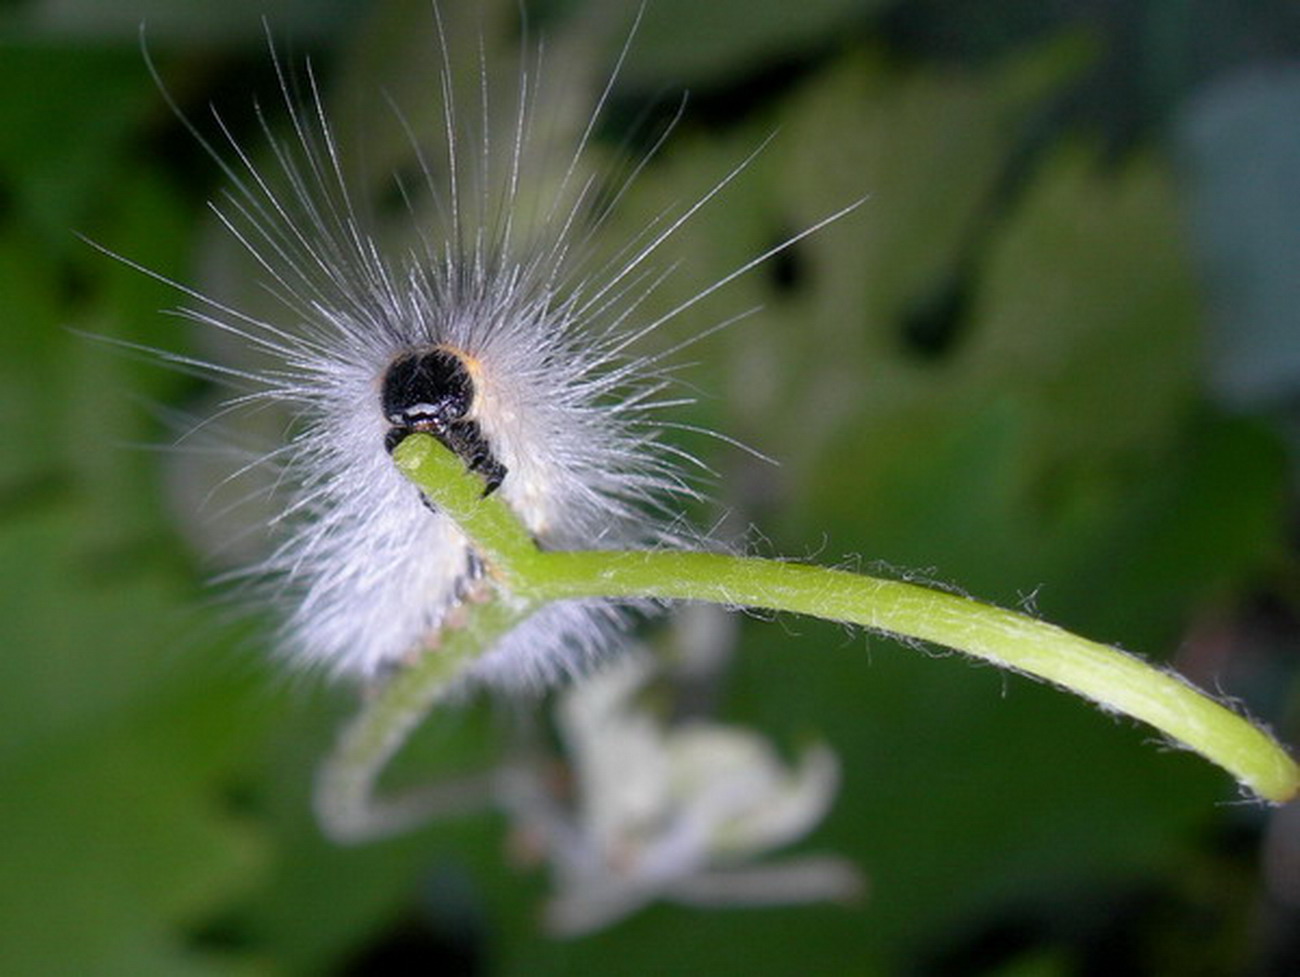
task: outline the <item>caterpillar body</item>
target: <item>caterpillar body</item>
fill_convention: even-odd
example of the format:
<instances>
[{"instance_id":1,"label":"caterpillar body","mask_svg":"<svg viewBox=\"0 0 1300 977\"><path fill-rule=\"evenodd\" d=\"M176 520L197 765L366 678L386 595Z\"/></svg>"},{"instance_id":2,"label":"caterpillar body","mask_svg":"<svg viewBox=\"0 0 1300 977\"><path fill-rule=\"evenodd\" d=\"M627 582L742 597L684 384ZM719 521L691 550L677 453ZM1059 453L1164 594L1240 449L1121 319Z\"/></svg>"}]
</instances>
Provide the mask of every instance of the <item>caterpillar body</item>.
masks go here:
<instances>
[{"instance_id":1,"label":"caterpillar body","mask_svg":"<svg viewBox=\"0 0 1300 977\"><path fill-rule=\"evenodd\" d=\"M650 267L661 246L744 167L745 161L678 213L666 215L603 264L591 248L591 234L628 185L604 186L583 171L583 157L618 72L617 64L558 180L527 221L518 214L530 176L534 75L524 67L513 100L508 153L495 156L486 132L468 136L455 108L447 39L437 5L433 6L434 37L440 49L445 159L432 163L412 144L441 219L414 227L415 244L391 255L379 244L353 191L313 76L305 109L296 106L280 59L272 52L284 97L287 137L262 117L271 163L257 163L219 119L220 149L178 114L223 170L230 187L213 211L257 268L281 313L257 315L187 287L180 315L242 343L260 356L261 366L248 369L165 352L163 358L235 385L225 411L287 410L292 420L284 444L233 467L232 477L269 467L275 533L270 552L235 574L261 599L284 609L280 645L288 660L365 682L437 645L439 633L478 584L484 570L462 534L396 470L389 453L412 430L432 433L504 499L543 548L652 547L685 538L671 501L693 492L681 469L688 455L661 444L657 412L672 404L664 352L638 356L630 348L669 319L766 258L761 255L659 318L637 322L639 308L663 278ZM539 611L485 653L464 678L504 689L525 689L580 670L614 643L629 619L627 606L604 600L559 602ZM483 79L479 96L486 116L489 88ZM459 146L479 143L463 160Z\"/></svg>"},{"instance_id":2,"label":"caterpillar body","mask_svg":"<svg viewBox=\"0 0 1300 977\"><path fill-rule=\"evenodd\" d=\"M444 148L433 158L397 109L432 217L417 209L401 172L393 176L405 207L405 245L392 250L379 242L373 204L354 191L316 79L308 69L306 98L298 99L287 69L270 45L283 103L284 136L258 108L268 162L255 158L214 111L218 137L210 140L174 102L172 110L220 167L229 187L212 209L276 305L266 314L171 281L190 301L176 312L255 356L255 366L149 350L163 359L237 388L218 413L276 411L289 416L282 444L231 461L226 482L261 470L265 485L248 495L269 506L273 539L268 551L233 573L253 601L280 607L282 657L340 678L369 681L438 645L438 635L479 586L485 569L457 527L416 491L391 461L391 452L412 430L433 434L505 501L542 548L585 549L715 545L686 524L674 507L696 494L687 470L702 463L661 439L664 410L690 401L672 392L671 355L754 311L714 322L658 352L636 352L641 341L755 267L862 204L855 200L653 315L645 310L673 269L659 267L663 246L749 166L765 142L677 208L661 212L612 248L595 240L677 121L669 121L649 150L616 178L591 162L593 139L637 30L638 13L594 106L556 166L550 131L537 137L542 48L522 53L504 139L489 135L489 76L480 33L473 123L458 114L449 40L440 6L429 6ZM480 656L463 677L499 688L520 691L581 670L617 642L637 605L601 599L549 603Z\"/></svg>"}]
</instances>

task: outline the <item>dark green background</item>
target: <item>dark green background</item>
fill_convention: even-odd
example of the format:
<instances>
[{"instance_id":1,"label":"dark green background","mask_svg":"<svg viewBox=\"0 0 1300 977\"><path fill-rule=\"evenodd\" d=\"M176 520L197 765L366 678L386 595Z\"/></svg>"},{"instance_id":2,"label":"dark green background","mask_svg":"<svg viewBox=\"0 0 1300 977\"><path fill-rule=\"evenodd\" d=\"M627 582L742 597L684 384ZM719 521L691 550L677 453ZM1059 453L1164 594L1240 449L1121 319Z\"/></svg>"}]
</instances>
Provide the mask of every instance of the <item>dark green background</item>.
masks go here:
<instances>
[{"instance_id":1,"label":"dark green background","mask_svg":"<svg viewBox=\"0 0 1300 977\"><path fill-rule=\"evenodd\" d=\"M11 975L552 974L1288 974L1300 965L1282 855L1299 847L1295 815L1241 803L1224 774L1066 696L984 668L816 623L745 621L719 712L791 749L815 734L840 753L845 784L830 817L803 847L848 856L869 879L869 896L853 907L696 911L659 905L588 939L557 943L536 929L546 879L511 862L500 816L431 826L403 839L345 851L321 841L307 811L311 773L351 700L264 662L265 628L231 621L203 585L202 558L181 540L190 518L167 488L168 405L188 410L205 391L194 381L106 348L84 333L179 350L194 340L183 321L159 314L181 296L93 249L79 234L164 276L196 282L214 248L203 202L219 193L221 175L167 109L136 42L140 21L169 92L207 130L213 101L247 145L260 143L251 104L278 100L258 15L265 12L285 60L319 69L343 143L385 154L359 105L383 91L431 112L436 91L412 82L437 63L428 5L87 3L6 3L0 13L0 974ZM754 305L762 311L685 353L699 402L679 419L722 431L780 462L777 468L719 442L683 436L719 472L699 520L750 535L753 550L938 581L1148 655L1238 699L1293 743L1299 738L1293 532L1296 309L1290 302L1300 224L1300 151L1285 138L1300 31L1289 5L1196 3L712 2L652 0L593 151L613 158L629 123L666 117L689 88L684 118L607 228L615 241L706 190L774 132L758 159L663 252L680 270L645 311L649 316L858 197L868 202L674 323L663 346ZM635 7L556 0L532 9L533 25L593 88L573 93L585 113L625 38ZM429 763L473 767L505 747L486 706L435 723ZM453 51L518 51L515 5L492 5L474 31L447 0ZM1222 94L1247 69L1258 84L1231 114Z\"/></svg>"}]
</instances>

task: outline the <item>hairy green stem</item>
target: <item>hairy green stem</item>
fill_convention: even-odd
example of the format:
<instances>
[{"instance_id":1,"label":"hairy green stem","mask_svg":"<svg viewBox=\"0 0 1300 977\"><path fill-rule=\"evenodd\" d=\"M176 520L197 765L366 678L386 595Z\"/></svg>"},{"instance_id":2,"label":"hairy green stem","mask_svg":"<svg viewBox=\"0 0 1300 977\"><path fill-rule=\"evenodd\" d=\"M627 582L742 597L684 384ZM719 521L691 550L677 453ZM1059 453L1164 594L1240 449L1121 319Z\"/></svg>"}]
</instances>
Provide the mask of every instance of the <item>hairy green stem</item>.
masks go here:
<instances>
[{"instance_id":1,"label":"hairy green stem","mask_svg":"<svg viewBox=\"0 0 1300 977\"><path fill-rule=\"evenodd\" d=\"M396 752L473 659L535 609L531 604L514 605L500 599L465 605L464 620L445 628L438 645L427 649L407 667L395 673L373 696L344 730L332 755L317 774L315 801L317 818L325 832L336 841L357 842L398 832L421 823L436 814L447 814L480 801L491 785L456 783L417 791L380 801L375 797L378 778Z\"/></svg>"},{"instance_id":2,"label":"hairy green stem","mask_svg":"<svg viewBox=\"0 0 1300 977\"><path fill-rule=\"evenodd\" d=\"M472 626L447 634L441 647L389 683L349 729L322 773L317 805L332 834L352 837L384 830L391 818L369 800L380 770L463 666L533 609L553 600L599 597L700 601L809 615L939 644L1078 693L1110 711L1135 717L1225 769L1256 796L1279 804L1295 798L1300 788L1300 768L1266 732L1175 675L1156 668L1131 655L1020 614L920 586L807 565L695 551L541 552L499 496L482 498L482 482L433 437L412 434L395 451L395 462L432 502L456 522L480 553L497 588L497 599L471 608Z\"/></svg>"},{"instance_id":3,"label":"hairy green stem","mask_svg":"<svg viewBox=\"0 0 1300 977\"><path fill-rule=\"evenodd\" d=\"M929 588L813 566L697 552L542 553L540 584L532 593L545 599L592 596L702 600L736 606L795 612L943 645L1011 670L1044 680L1090 699L1105 709L1138 718L1225 769L1259 797L1279 803L1292 799L1300 786L1300 769L1267 733L1177 676L1115 648L1094 642L1030 617Z\"/></svg>"}]
</instances>

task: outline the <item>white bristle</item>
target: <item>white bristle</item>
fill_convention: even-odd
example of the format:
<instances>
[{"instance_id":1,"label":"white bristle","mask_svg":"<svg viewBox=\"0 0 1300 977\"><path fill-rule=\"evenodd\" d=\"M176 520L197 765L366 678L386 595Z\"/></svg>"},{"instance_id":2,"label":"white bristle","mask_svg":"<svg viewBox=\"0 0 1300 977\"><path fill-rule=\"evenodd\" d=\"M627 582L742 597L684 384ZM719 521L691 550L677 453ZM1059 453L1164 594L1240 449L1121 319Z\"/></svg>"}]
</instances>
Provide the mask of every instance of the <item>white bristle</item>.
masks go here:
<instances>
[{"instance_id":1,"label":"white bristle","mask_svg":"<svg viewBox=\"0 0 1300 977\"><path fill-rule=\"evenodd\" d=\"M228 473L235 480L252 468L268 469L273 513L272 551L237 572L255 594L283 609L282 649L289 660L364 682L436 646L438 631L481 571L462 536L395 468L385 442L394 424L381 407L389 367L405 354L447 350L472 380L472 405L465 419L506 473L496 489L544 548L651 547L682 538L670 503L690 491L678 465L685 455L659 445L655 413L665 404L663 353L638 356L629 348L665 321L639 319L639 308L663 276L658 252L687 218L737 174L742 164L699 200L662 219L605 261L592 248L592 226L627 185L603 186L587 175L591 136L609 87L556 178L553 160L536 173L534 99L538 58L522 69L506 103L512 120L509 139L492 139L476 112L459 112L441 22L434 8L431 58L440 44L445 160L419 159L440 220L413 227L406 250L384 251L353 191L313 76L304 107L296 106L280 63L287 135L277 135L272 112L262 116L271 151L265 158L241 146L218 119L220 139L204 141L231 184L213 210L249 256L280 308L276 315L255 314L190 289L182 315L251 349L259 365L248 368L171 355L172 362L229 382L239 390L223 412L286 410L292 418L286 443ZM617 641L627 610L608 601L554 604L531 618L484 655L467 676L499 688L523 689L581 669ZM474 105L486 119L494 90L483 80Z\"/></svg>"}]
</instances>

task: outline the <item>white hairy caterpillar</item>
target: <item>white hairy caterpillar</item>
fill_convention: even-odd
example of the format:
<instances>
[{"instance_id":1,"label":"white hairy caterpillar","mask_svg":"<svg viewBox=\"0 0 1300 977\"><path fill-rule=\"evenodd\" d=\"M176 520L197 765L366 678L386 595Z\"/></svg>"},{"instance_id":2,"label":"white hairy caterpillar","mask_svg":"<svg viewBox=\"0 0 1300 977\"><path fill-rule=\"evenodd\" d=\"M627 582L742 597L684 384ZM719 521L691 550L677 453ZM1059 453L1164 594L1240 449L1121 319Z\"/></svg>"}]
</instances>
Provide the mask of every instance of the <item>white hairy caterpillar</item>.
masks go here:
<instances>
[{"instance_id":1,"label":"white hairy caterpillar","mask_svg":"<svg viewBox=\"0 0 1300 977\"><path fill-rule=\"evenodd\" d=\"M671 518L670 501L690 492L673 449L659 446L659 409L673 405L664 359L711 329L662 352L637 355L632 346L776 252L856 207L856 202L732 270L660 314L644 314L665 273L657 267L663 246L746 167L745 159L692 202L654 215L604 261L589 237L627 192L627 180L602 187L580 166L613 81L597 99L555 184L530 179L533 71L522 71L508 139L465 139L453 98L447 41L440 31L446 193L430 158L420 157L424 184L443 205L439 221L412 227L413 244L386 257L353 195L315 83L299 111L281 74L290 129L282 140L264 123L272 160L262 169L218 119L226 160L205 142L233 185L218 214L255 263L286 318L265 317L182 288L196 303L182 315L263 355L262 366L245 368L172 355L171 361L242 385L226 410L288 407L294 418L285 444L243 466L273 469L278 546L243 574L285 611L283 646L290 660L378 687L318 777L317 810L332 836L353 839L383 832L428 808L417 801L374 804L377 776L419 717L458 680L520 690L575 671L615 644L631 601L698 601L798 613L943 645L1076 691L1109 709L1142 719L1230 770L1262 797L1284 800L1296 794L1296 766L1268 735L1184 683L1118 651L1023 616L923 587L795 563L711 553ZM480 80L477 105L487 117L487 86Z\"/></svg>"},{"instance_id":2,"label":"white hairy caterpillar","mask_svg":"<svg viewBox=\"0 0 1300 977\"><path fill-rule=\"evenodd\" d=\"M758 256L663 315L644 321L637 311L664 276L653 260L675 232L745 167L744 160L702 196L652 225L608 260L591 253L589 237L637 174L608 188L584 174L581 163L619 70L616 64L556 185L524 215L529 188L536 64L520 71L506 146L489 145L487 121L467 126L457 108L446 37L436 4L431 13L438 50L446 159L419 159L426 187L441 204L439 224L414 227L414 246L387 255L370 233L367 214L354 195L313 77L304 109L297 107L277 59L289 135L278 137L264 120L272 161L268 172L218 120L220 149L193 130L231 182L215 212L260 269L283 314L264 318L182 286L191 301L179 314L251 347L267 365L253 370L164 353L166 359L237 386L227 411L289 408L294 424L284 445L235 469L271 466L277 543L269 555L236 574L285 613L280 643L288 660L366 682L437 645L439 632L474 595L483 567L458 529L414 490L393 464L389 453L411 430L432 433L503 498L544 549L651 547L684 538L670 501L693 493L680 467L690 457L660 443L658 412L681 401L664 393L670 380L662 361L675 350L635 355L631 346L771 254ZM464 677L506 689L528 688L579 670L613 644L627 623L626 605L607 600L555 602L534 614L480 657ZM490 90L483 70L474 110L487 114Z\"/></svg>"}]
</instances>

